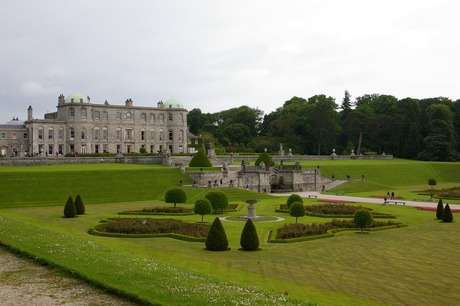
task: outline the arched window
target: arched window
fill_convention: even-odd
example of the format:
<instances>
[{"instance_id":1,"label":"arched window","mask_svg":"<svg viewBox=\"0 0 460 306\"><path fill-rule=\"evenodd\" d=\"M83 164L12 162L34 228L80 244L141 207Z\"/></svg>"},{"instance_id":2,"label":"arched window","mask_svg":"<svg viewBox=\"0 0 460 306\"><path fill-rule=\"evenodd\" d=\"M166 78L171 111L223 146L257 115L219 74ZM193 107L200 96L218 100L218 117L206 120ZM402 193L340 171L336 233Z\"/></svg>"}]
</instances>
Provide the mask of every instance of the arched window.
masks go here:
<instances>
[{"instance_id":1,"label":"arched window","mask_svg":"<svg viewBox=\"0 0 460 306\"><path fill-rule=\"evenodd\" d=\"M53 140L54 136L54 129L51 127L49 127L48 132L48 140Z\"/></svg>"},{"instance_id":2,"label":"arched window","mask_svg":"<svg viewBox=\"0 0 460 306\"><path fill-rule=\"evenodd\" d=\"M162 128L159 133L159 140L162 141L164 140L164 132Z\"/></svg>"},{"instance_id":3,"label":"arched window","mask_svg":"<svg viewBox=\"0 0 460 306\"><path fill-rule=\"evenodd\" d=\"M117 141L121 141L121 128L117 128L116 133L116 139Z\"/></svg>"},{"instance_id":4,"label":"arched window","mask_svg":"<svg viewBox=\"0 0 460 306\"><path fill-rule=\"evenodd\" d=\"M179 141L182 142L183 140L183 131L181 131L183 130L179 131L179 135L178 138L179 136Z\"/></svg>"},{"instance_id":5,"label":"arched window","mask_svg":"<svg viewBox=\"0 0 460 306\"><path fill-rule=\"evenodd\" d=\"M153 141L155 140L154 134L155 132L153 128L151 131L150 129L150 140Z\"/></svg>"},{"instance_id":6,"label":"arched window","mask_svg":"<svg viewBox=\"0 0 460 306\"><path fill-rule=\"evenodd\" d=\"M183 121L183 115L181 112L179 115L179 122L182 123Z\"/></svg>"},{"instance_id":7,"label":"arched window","mask_svg":"<svg viewBox=\"0 0 460 306\"><path fill-rule=\"evenodd\" d=\"M103 127L102 131L102 135L103 141L107 141L108 139L108 131L107 127Z\"/></svg>"},{"instance_id":8,"label":"arched window","mask_svg":"<svg viewBox=\"0 0 460 306\"><path fill-rule=\"evenodd\" d=\"M125 120L132 120L132 116L133 117L131 112L127 112L125 115Z\"/></svg>"},{"instance_id":9,"label":"arched window","mask_svg":"<svg viewBox=\"0 0 460 306\"><path fill-rule=\"evenodd\" d=\"M145 141L145 130L143 130L145 129L141 130L141 141Z\"/></svg>"},{"instance_id":10,"label":"arched window","mask_svg":"<svg viewBox=\"0 0 460 306\"><path fill-rule=\"evenodd\" d=\"M63 140L64 136L64 130L61 126L58 131L58 140Z\"/></svg>"},{"instance_id":11,"label":"arched window","mask_svg":"<svg viewBox=\"0 0 460 306\"><path fill-rule=\"evenodd\" d=\"M84 128L82 128L81 133L81 139L84 140L86 139L86 129Z\"/></svg>"},{"instance_id":12,"label":"arched window","mask_svg":"<svg viewBox=\"0 0 460 306\"><path fill-rule=\"evenodd\" d=\"M99 133L100 135L100 131L99 127L96 127L94 130L94 140L99 140L100 136Z\"/></svg>"},{"instance_id":13,"label":"arched window","mask_svg":"<svg viewBox=\"0 0 460 306\"><path fill-rule=\"evenodd\" d=\"M39 127L38 132L38 140L44 140L44 131L43 127Z\"/></svg>"}]
</instances>

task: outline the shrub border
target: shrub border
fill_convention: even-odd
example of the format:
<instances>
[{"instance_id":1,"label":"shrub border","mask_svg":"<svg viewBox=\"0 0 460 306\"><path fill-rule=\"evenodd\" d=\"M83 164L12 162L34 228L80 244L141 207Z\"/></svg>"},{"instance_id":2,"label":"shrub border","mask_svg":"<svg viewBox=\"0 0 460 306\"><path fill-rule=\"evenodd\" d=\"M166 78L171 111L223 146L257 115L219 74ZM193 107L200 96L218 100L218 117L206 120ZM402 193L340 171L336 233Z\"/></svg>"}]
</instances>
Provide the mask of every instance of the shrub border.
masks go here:
<instances>
[{"instance_id":1,"label":"shrub border","mask_svg":"<svg viewBox=\"0 0 460 306\"><path fill-rule=\"evenodd\" d=\"M194 213L193 212L189 213L170 213L152 212L132 211L123 211L118 213L118 215L156 215L173 216L177 216L194 215ZM233 212L240 211L244 206L244 204L237 204L237 207L234 209L224 209L223 212Z\"/></svg>"},{"instance_id":2,"label":"shrub border","mask_svg":"<svg viewBox=\"0 0 460 306\"><path fill-rule=\"evenodd\" d=\"M172 233L148 234L132 234L112 233L108 233L97 230L103 225L110 222L114 221L109 219L99 220L99 223L90 228L87 232L88 234L92 235L105 237L122 238L156 238L167 237L176 239L184 241L195 242L206 242L206 237L202 238L198 238L190 236L180 234ZM182 221L180 222L187 223Z\"/></svg>"},{"instance_id":3,"label":"shrub border","mask_svg":"<svg viewBox=\"0 0 460 306\"><path fill-rule=\"evenodd\" d=\"M312 236L308 236L288 239L281 239L271 238L269 243L291 243L300 242L319 239L333 237L335 233L343 231L361 231L361 228L338 228L334 229L328 230L326 234ZM407 224L403 223L399 223L392 225L373 228L365 228L364 231L377 231L398 228L403 227L407 227ZM274 237L278 237L278 233L281 228L277 228Z\"/></svg>"},{"instance_id":4,"label":"shrub border","mask_svg":"<svg viewBox=\"0 0 460 306\"><path fill-rule=\"evenodd\" d=\"M306 216L318 217L329 218L353 218L353 215L333 215L319 214L306 211ZM395 215L389 214L385 214L377 213L375 209L365 208L369 209L372 214L373 218L380 218L391 219L389 218L395 219L396 217ZM289 210L285 210L281 209L281 205L285 205L283 204L278 204L276 207L275 212L282 213L289 213Z\"/></svg>"}]
</instances>

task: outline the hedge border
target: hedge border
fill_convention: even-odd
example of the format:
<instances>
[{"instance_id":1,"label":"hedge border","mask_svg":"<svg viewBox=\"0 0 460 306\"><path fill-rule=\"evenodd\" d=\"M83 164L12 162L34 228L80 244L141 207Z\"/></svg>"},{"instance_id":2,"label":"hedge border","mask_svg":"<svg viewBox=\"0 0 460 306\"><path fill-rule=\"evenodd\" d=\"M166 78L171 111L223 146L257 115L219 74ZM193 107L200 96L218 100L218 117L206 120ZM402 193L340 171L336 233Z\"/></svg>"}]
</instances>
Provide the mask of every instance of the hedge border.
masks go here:
<instances>
[{"instance_id":1,"label":"hedge border","mask_svg":"<svg viewBox=\"0 0 460 306\"><path fill-rule=\"evenodd\" d=\"M319 214L306 211L306 216L318 217L327 218L352 218L355 216L351 215L331 215ZM390 219L395 219L396 217L395 215L389 214L385 214L377 213L375 209L365 208L370 210L373 218ZM289 213L289 210L285 210L281 209L281 205L286 205L284 204L278 204L276 207L275 212L282 213Z\"/></svg>"},{"instance_id":2,"label":"hedge border","mask_svg":"<svg viewBox=\"0 0 460 306\"><path fill-rule=\"evenodd\" d=\"M271 238L269 243L291 243L300 242L319 239L333 237L335 233L343 231L361 231L361 228L338 228L329 230L328 230L326 234L312 236L308 236L288 239L281 239ZM407 227L407 224L403 223L399 223L392 225L373 228L365 228L364 231L377 231L398 228L403 227ZM274 237L278 237L278 233L281 228L277 228Z\"/></svg>"},{"instance_id":3,"label":"hedge border","mask_svg":"<svg viewBox=\"0 0 460 306\"><path fill-rule=\"evenodd\" d=\"M173 238L179 240L193 242L205 242L207 237L199 238L180 234L172 233L148 234L132 234L112 233L108 233L99 231L98 229L105 224L114 221L112 220L106 219L102 220L87 231L88 234L96 236L108 237L117 238L159 238L164 237ZM184 223L186 222L180 221Z\"/></svg>"}]
</instances>

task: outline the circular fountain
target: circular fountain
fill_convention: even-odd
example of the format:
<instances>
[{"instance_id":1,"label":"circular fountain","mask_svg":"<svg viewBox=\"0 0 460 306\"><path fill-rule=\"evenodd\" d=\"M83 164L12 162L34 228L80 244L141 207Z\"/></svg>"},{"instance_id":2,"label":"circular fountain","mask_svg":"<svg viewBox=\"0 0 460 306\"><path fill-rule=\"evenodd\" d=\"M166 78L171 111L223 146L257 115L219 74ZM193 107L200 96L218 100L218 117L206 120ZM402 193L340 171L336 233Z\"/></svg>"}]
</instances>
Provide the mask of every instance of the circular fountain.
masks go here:
<instances>
[{"instance_id":1,"label":"circular fountain","mask_svg":"<svg viewBox=\"0 0 460 306\"><path fill-rule=\"evenodd\" d=\"M244 200L242 201L249 204L248 208L248 212L247 216L241 216L240 219L250 219L254 220L259 219L263 219L266 217L262 216L257 216L256 213L256 207L253 205L258 202L259 202L259 200L251 199L247 200Z\"/></svg>"}]
</instances>

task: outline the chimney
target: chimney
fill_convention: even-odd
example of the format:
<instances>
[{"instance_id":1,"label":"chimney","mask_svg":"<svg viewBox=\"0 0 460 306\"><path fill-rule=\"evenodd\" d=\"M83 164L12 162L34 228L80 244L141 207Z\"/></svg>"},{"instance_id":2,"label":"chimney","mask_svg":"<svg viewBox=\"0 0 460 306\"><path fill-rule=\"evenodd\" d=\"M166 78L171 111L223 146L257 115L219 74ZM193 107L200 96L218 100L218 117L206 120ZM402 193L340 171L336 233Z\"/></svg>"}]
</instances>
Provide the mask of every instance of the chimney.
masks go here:
<instances>
[{"instance_id":1,"label":"chimney","mask_svg":"<svg viewBox=\"0 0 460 306\"><path fill-rule=\"evenodd\" d=\"M58 105L61 105L65 103L65 98L63 94L61 94L58 98Z\"/></svg>"},{"instance_id":2,"label":"chimney","mask_svg":"<svg viewBox=\"0 0 460 306\"><path fill-rule=\"evenodd\" d=\"M31 106L29 106L28 111L28 119L26 120L32 120L33 118L33 110Z\"/></svg>"},{"instance_id":3,"label":"chimney","mask_svg":"<svg viewBox=\"0 0 460 306\"><path fill-rule=\"evenodd\" d=\"M164 103L161 101L160 100L157 104L157 107L160 108L164 108Z\"/></svg>"},{"instance_id":4,"label":"chimney","mask_svg":"<svg viewBox=\"0 0 460 306\"><path fill-rule=\"evenodd\" d=\"M125 103L125 106L130 107L134 106L133 105L133 103L132 99L127 99Z\"/></svg>"}]
</instances>

